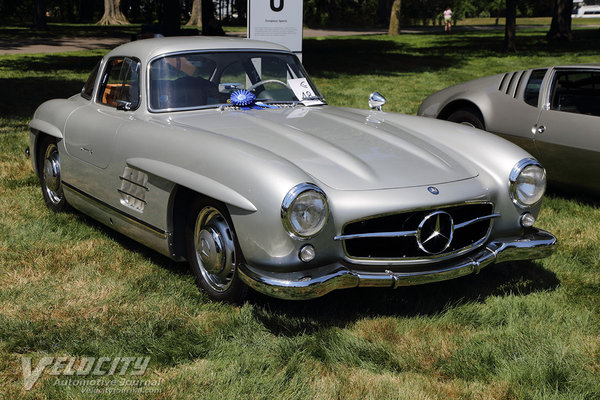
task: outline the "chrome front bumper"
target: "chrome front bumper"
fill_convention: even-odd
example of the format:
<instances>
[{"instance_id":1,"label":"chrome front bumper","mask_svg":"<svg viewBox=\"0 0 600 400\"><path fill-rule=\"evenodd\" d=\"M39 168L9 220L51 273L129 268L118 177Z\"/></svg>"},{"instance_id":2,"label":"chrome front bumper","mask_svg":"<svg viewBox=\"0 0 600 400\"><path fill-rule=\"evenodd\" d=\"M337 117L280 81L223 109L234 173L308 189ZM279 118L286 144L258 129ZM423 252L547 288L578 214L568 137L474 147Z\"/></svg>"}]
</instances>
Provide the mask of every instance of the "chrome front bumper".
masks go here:
<instances>
[{"instance_id":1,"label":"chrome front bumper","mask_svg":"<svg viewBox=\"0 0 600 400\"><path fill-rule=\"evenodd\" d=\"M376 272L358 270L360 265L338 263L319 268L293 273L266 273L243 264L239 270L240 278L249 286L258 291L271 296L285 299L302 300L315 298L337 289L360 287L394 287L415 285L452 279L477 272L489 264L515 260L527 260L543 258L553 254L558 240L548 232L532 228L524 236L496 239L472 253L437 268L413 272L395 272L388 270Z\"/></svg>"}]
</instances>

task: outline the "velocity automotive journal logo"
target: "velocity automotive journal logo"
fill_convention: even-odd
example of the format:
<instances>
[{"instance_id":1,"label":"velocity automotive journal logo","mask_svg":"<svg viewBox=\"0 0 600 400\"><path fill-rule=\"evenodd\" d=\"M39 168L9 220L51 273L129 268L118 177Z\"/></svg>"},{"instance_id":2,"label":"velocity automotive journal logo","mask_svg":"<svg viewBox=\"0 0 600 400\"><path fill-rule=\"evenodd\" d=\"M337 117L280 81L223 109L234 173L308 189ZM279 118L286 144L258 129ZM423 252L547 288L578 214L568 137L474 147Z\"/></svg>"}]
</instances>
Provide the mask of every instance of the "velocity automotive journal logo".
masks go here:
<instances>
[{"instance_id":1,"label":"velocity automotive journal logo","mask_svg":"<svg viewBox=\"0 0 600 400\"><path fill-rule=\"evenodd\" d=\"M80 358L63 356L64 357L43 357L34 365L32 357L22 356L22 366L24 390L31 390L42 375L47 371L48 375L55 377L54 386L80 386L87 389L93 388L95 392L120 392L131 391L146 392L149 390L139 390L145 388L156 387L162 383L162 379L152 380L138 378L145 374L151 357L84 357Z\"/></svg>"}]
</instances>

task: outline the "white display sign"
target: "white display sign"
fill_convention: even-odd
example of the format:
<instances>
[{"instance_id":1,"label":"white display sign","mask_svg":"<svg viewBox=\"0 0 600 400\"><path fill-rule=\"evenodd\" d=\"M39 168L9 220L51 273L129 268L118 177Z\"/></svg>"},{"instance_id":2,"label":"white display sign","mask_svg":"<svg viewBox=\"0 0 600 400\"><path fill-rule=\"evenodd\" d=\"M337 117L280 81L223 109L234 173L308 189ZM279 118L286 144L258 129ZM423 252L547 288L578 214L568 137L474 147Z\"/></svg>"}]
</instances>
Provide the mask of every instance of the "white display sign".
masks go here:
<instances>
[{"instance_id":1,"label":"white display sign","mask_svg":"<svg viewBox=\"0 0 600 400\"><path fill-rule=\"evenodd\" d=\"M302 53L303 5L303 0L248 0L247 35L249 39L262 40L272 42L283 45L296 53Z\"/></svg>"}]
</instances>

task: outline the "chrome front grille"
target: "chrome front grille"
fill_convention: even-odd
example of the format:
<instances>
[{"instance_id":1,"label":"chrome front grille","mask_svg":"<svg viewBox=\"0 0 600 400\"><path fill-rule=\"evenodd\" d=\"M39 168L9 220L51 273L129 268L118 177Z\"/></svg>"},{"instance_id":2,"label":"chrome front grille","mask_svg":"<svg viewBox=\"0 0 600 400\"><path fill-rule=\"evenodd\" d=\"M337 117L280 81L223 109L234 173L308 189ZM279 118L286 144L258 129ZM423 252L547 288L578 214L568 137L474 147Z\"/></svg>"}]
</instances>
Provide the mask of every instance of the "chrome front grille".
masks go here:
<instances>
[{"instance_id":1,"label":"chrome front grille","mask_svg":"<svg viewBox=\"0 0 600 400\"><path fill-rule=\"evenodd\" d=\"M350 258L363 259L420 260L429 258L434 259L462 252L484 243L489 235L493 221L499 214L494 214L494 207L492 203L476 203L413 211L383 216L377 216L349 223L343 227L342 234L334 239L343 241L346 253Z\"/></svg>"}]
</instances>

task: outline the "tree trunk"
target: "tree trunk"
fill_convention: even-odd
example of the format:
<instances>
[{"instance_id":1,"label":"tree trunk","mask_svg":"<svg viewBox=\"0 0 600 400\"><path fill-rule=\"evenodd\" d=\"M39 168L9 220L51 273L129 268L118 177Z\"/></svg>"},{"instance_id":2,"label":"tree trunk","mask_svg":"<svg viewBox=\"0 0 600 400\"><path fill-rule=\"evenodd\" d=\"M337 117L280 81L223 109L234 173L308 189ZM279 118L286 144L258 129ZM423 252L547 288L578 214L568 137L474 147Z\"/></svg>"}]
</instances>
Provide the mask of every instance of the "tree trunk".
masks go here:
<instances>
[{"instance_id":1,"label":"tree trunk","mask_svg":"<svg viewBox=\"0 0 600 400\"><path fill-rule=\"evenodd\" d=\"M516 0L506 0L506 17L505 34L504 45L505 51L510 52L516 52L515 34L516 36Z\"/></svg>"},{"instance_id":2,"label":"tree trunk","mask_svg":"<svg viewBox=\"0 0 600 400\"><path fill-rule=\"evenodd\" d=\"M129 23L124 15L120 9L120 4L121 0L104 0L104 13L102 19L96 24L103 25L124 25Z\"/></svg>"},{"instance_id":3,"label":"tree trunk","mask_svg":"<svg viewBox=\"0 0 600 400\"><path fill-rule=\"evenodd\" d=\"M192 10L191 13L190 18L186 25L187 26L196 26L201 27L202 25L202 9L201 0L193 0Z\"/></svg>"},{"instance_id":4,"label":"tree trunk","mask_svg":"<svg viewBox=\"0 0 600 400\"><path fill-rule=\"evenodd\" d=\"M571 18L571 14L573 6L573 0L555 0L555 5L550 30L547 35L547 39L554 41L572 41Z\"/></svg>"},{"instance_id":5,"label":"tree trunk","mask_svg":"<svg viewBox=\"0 0 600 400\"><path fill-rule=\"evenodd\" d=\"M388 34L391 35L397 35L400 33L401 23L400 24L401 16L401 0L394 0L391 10L389 27Z\"/></svg>"},{"instance_id":6,"label":"tree trunk","mask_svg":"<svg viewBox=\"0 0 600 400\"><path fill-rule=\"evenodd\" d=\"M33 0L33 24L34 28L39 29L46 29L46 17L45 0Z\"/></svg>"}]
</instances>

